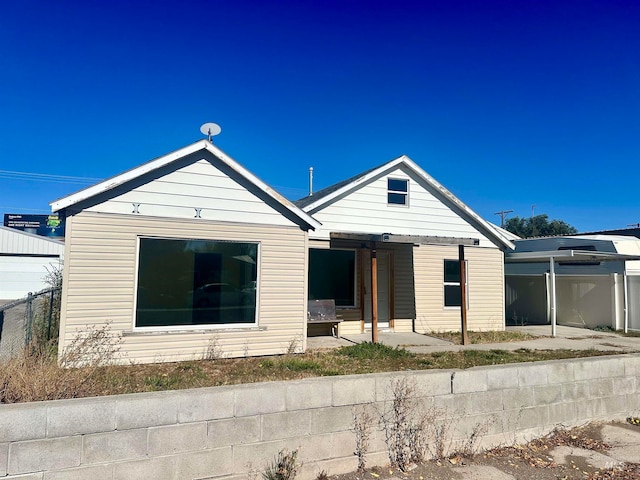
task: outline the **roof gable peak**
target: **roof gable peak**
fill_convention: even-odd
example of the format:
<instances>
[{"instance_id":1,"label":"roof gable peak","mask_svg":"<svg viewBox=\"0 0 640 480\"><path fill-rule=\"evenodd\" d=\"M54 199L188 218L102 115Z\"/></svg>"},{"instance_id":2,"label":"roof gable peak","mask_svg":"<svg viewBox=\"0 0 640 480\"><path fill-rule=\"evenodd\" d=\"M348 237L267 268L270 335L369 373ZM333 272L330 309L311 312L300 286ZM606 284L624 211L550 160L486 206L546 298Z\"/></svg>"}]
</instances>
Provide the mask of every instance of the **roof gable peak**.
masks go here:
<instances>
[{"instance_id":1,"label":"roof gable peak","mask_svg":"<svg viewBox=\"0 0 640 480\"><path fill-rule=\"evenodd\" d=\"M148 162L65 197L56 200L50 204L53 212L59 211L80 203L155 171L172 164L188 156L201 151L208 152L241 177L261 191L272 200L279 204L291 214L304 224L313 229L318 228L321 224L250 172L236 161L210 142L203 139L175 151L154 159Z\"/></svg>"},{"instance_id":2,"label":"roof gable peak","mask_svg":"<svg viewBox=\"0 0 640 480\"><path fill-rule=\"evenodd\" d=\"M452 207L468 222L474 224L490 238L494 244L507 249L514 249L513 243L490 224L478 215L459 199L418 165L408 156L403 154L383 164L321 190L314 194L297 201L296 204L305 211L314 214L331 204L337 199L341 198L366 185L395 168L403 166L411 171L424 186L435 192L442 202Z\"/></svg>"}]
</instances>

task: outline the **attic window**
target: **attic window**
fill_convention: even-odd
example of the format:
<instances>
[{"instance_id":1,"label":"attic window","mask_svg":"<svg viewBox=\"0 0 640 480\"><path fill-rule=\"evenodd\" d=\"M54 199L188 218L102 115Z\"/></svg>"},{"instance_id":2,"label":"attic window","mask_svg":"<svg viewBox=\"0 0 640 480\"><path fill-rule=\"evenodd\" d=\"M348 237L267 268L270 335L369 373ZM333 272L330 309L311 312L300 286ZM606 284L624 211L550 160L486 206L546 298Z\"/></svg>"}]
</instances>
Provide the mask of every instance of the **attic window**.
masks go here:
<instances>
[{"instance_id":1,"label":"attic window","mask_svg":"<svg viewBox=\"0 0 640 480\"><path fill-rule=\"evenodd\" d=\"M408 205L408 180L404 179L398 179L388 178L388 192L387 196L388 200L388 204L397 205Z\"/></svg>"}]
</instances>

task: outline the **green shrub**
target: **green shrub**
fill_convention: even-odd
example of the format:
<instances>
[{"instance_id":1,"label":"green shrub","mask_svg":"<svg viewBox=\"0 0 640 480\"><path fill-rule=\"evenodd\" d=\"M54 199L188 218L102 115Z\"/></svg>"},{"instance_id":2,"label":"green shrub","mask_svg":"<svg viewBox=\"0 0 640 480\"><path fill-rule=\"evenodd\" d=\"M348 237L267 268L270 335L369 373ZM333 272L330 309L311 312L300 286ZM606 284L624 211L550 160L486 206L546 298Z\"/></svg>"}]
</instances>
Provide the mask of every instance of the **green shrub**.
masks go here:
<instances>
[{"instance_id":1,"label":"green shrub","mask_svg":"<svg viewBox=\"0 0 640 480\"><path fill-rule=\"evenodd\" d=\"M394 348L380 343L364 342L351 346L341 347L338 351L339 354L358 359L391 359L410 358L415 357L415 355L403 348L397 347Z\"/></svg>"},{"instance_id":2,"label":"green shrub","mask_svg":"<svg viewBox=\"0 0 640 480\"><path fill-rule=\"evenodd\" d=\"M311 360L307 360L300 358L284 358L280 363L280 368L292 371L316 371L322 368L317 362Z\"/></svg>"}]
</instances>

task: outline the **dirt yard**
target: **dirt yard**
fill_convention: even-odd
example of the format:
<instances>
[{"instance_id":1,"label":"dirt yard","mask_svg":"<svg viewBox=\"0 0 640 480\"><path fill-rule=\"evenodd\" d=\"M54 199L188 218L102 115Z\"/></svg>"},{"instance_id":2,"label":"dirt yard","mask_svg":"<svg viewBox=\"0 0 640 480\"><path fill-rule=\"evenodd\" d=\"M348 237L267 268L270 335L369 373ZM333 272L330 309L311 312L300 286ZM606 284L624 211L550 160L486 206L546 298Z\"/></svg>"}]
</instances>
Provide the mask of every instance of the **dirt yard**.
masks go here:
<instances>
[{"instance_id":1,"label":"dirt yard","mask_svg":"<svg viewBox=\"0 0 640 480\"><path fill-rule=\"evenodd\" d=\"M598 479L640 480L640 426L624 423L608 423L604 424L593 424L569 430L558 430L547 436L522 445L500 447L468 457L457 455L445 459L428 461L416 466L405 472L390 467L366 469L366 471L327 477L332 480L394 480L398 479L417 480L439 479L446 480L510 480L514 479L539 480L594 480Z\"/></svg>"}]
</instances>

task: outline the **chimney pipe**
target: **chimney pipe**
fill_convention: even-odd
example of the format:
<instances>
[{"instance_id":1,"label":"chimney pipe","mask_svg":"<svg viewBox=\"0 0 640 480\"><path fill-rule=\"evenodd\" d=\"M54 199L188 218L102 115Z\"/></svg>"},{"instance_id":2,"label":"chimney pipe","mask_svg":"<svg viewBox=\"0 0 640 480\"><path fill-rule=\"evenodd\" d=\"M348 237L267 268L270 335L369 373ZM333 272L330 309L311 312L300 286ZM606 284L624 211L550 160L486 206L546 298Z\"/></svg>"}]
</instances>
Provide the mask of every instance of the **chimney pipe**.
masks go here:
<instances>
[{"instance_id":1,"label":"chimney pipe","mask_svg":"<svg viewBox=\"0 0 640 480\"><path fill-rule=\"evenodd\" d=\"M309 167L309 196L312 196L313 194L313 167Z\"/></svg>"}]
</instances>

